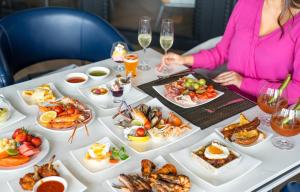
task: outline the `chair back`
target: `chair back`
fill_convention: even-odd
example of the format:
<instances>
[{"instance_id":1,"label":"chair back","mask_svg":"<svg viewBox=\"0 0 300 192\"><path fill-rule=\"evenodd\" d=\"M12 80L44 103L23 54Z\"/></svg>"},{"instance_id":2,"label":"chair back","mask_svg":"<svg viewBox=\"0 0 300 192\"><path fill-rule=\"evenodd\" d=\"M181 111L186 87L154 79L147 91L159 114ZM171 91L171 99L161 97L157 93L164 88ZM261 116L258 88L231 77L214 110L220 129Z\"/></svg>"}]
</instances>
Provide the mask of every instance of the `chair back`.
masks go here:
<instances>
[{"instance_id":1,"label":"chair back","mask_svg":"<svg viewBox=\"0 0 300 192\"><path fill-rule=\"evenodd\" d=\"M109 58L112 44L117 41L123 41L127 43L126 39L113 27L104 20L94 15L79 10L66 8L38 8L18 12L8 16L0 20L0 78L5 77L8 82L0 82L0 86L4 86L13 83L12 75L24 68L35 63L47 60L60 59L76 59L87 60L93 62Z\"/></svg>"}]
</instances>

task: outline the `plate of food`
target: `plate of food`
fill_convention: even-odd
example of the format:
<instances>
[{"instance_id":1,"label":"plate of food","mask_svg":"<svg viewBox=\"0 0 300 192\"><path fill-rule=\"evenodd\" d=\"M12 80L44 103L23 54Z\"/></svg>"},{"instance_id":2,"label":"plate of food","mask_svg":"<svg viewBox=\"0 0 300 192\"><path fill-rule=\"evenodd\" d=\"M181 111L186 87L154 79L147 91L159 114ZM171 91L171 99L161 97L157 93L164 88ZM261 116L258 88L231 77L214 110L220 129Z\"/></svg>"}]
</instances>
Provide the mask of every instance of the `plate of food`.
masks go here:
<instances>
[{"instance_id":1,"label":"plate of food","mask_svg":"<svg viewBox=\"0 0 300 192\"><path fill-rule=\"evenodd\" d=\"M21 113L15 109L7 99L2 95L0 95L0 123L1 131L6 130L11 125L25 118L26 116Z\"/></svg>"},{"instance_id":2,"label":"plate of food","mask_svg":"<svg viewBox=\"0 0 300 192\"><path fill-rule=\"evenodd\" d=\"M113 100L114 93L111 92L110 87L112 87L112 84L118 85L123 88L122 89L122 94L123 100L127 102L130 105L139 101L149 96L131 85L131 80L132 79L119 76L118 77L110 81L105 84L101 84L80 89L79 90L83 96L84 96L94 104L97 108L104 109L117 109L120 104L118 103L114 103Z\"/></svg>"},{"instance_id":3,"label":"plate of food","mask_svg":"<svg viewBox=\"0 0 300 192\"><path fill-rule=\"evenodd\" d=\"M37 134L34 134L24 128L18 128L13 132L1 134L0 139L0 172L8 172L27 168L37 163L43 159L48 153L50 148L49 143L47 139Z\"/></svg>"},{"instance_id":4,"label":"plate of food","mask_svg":"<svg viewBox=\"0 0 300 192\"><path fill-rule=\"evenodd\" d=\"M199 106L209 102L219 97L225 93L222 92L217 90L211 85L207 84L206 80L204 79L198 79L194 77L194 76L190 74L190 75L182 77L175 81L164 85L154 86L153 87L160 95L164 97L169 101L178 106L184 108L189 108Z\"/></svg>"},{"instance_id":5,"label":"plate of food","mask_svg":"<svg viewBox=\"0 0 300 192\"><path fill-rule=\"evenodd\" d=\"M87 190L86 186L82 184L79 180L72 175L72 174L64 165L59 159L53 162L54 158L53 156L49 162L41 165L37 165L31 168L29 172L22 176L21 175L17 178L13 180L8 181L7 183L9 187L12 192L24 192L33 191L39 187L44 187L40 184L49 185L50 188L55 187L55 192L64 192L60 190L62 189L67 192L71 192L76 191L81 192ZM46 187L48 186L43 186Z\"/></svg>"},{"instance_id":6,"label":"plate of food","mask_svg":"<svg viewBox=\"0 0 300 192\"><path fill-rule=\"evenodd\" d=\"M257 159L242 153L227 144L220 136L215 133L213 133L202 140L191 146L181 150L171 153L171 157L177 161L181 165L192 174L204 183L209 185L211 187L217 187L222 185L227 184L237 179L242 177L253 170L263 162Z\"/></svg>"},{"instance_id":7,"label":"plate of food","mask_svg":"<svg viewBox=\"0 0 300 192\"><path fill-rule=\"evenodd\" d=\"M143 159L141 162L141 168L132 167L131 172L126 174L124 173L121 174L116 178L111 179L106 181L106 182L114 192L120 192L129 191L127 192L143 191L147 192L154 191L171 191L194 192L200 192L204 191L196 185L192 183L189 177L179 172L176 167L172 164L167 162L162 156L158 156L152 161L148 159Z\"/></svg>"},{"instance_id":8,"label":"plate of food","mask_svg":"<svg viewBox=\"0 0 300 192\"><path fill-rule=\"evenodd\" d=\"M87 170L91 173L97 173L101 171L110 169L119 165L120 165L130 159L130 158L124 146L118 147L107 137L105 137L100 140L90 145L83 147L79 149L73 150L70 152L73 157L83 168Z\"/></svg>"},{"instance_id":9,"label":"plate of food","mask_svg":"<svg viewBox=\"0 0 300 192\"><path fill-rule=\"evenodd\" d=\"M124 102L122 104L119 109L119 111L115 116L102 117L98 119L108 130L122 142L138 153L143 153L155 150L172 144L194 133L200 129L193 125L163 105L158 99L155 98L144 104L137 105L133 107Z\"/></svg>"},{"instance_id":10,"label":"plate of food","mask_svg":"<svg viewBox=\"0 0 300 192\"><path fill-rule=\"evenodd\" d=\"M24 102L28 105L39 105L45 102L49 102L54 101L62 97L62 95L57 89L53 83L49 83L47 84L43 84L37 87L33 88L26 89L24 90L18 91L18 93Z\"/></svg>"},{"instance_id":11,"label":"plate of food","mask_svg":"<svg viewBox=\"0 0 300 192\"><path fill-rule=\"evenodd\" d=\"M245 115L241 113L240 116L239 120L236 121L222 128L216 129L216 132L220 135L227 141L232 143L236 146L247 147L257 146L257 145L267 141L271 138L273 134L269 132L263 131L261 125L260 126L260 121L257 117L252 120L252 121L248 120L246 116Z\"/></svg>"}]
</instances>

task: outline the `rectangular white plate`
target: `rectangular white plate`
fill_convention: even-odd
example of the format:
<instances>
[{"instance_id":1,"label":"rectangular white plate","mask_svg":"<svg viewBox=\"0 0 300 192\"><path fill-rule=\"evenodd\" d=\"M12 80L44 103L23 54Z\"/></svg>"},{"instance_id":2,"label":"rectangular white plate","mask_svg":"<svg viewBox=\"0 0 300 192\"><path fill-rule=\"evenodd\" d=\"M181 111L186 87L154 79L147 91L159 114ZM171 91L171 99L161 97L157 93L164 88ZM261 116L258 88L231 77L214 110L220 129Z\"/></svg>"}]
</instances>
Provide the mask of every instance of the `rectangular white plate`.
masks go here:
<instances>
[{"instance_id":1,"label":"rectangular white plate","mask_svg":"<svg viewBox=\"0 0 300 192\"><path fill-rule=\"evenodd\" d=\"M67 192L71 192L76 191L81 192L86 190L87 189L85 185L84 185L76 178L72 175L72 174L64 165L60 160L56 160L54 163L55 168L56 168L60 175L62 177L67 180L68 185ZM24 175L19 175L16 179L8 181L7 183L9 187L12 192L29 192L24 190L23 190L21 186L19 184L19 179ZM33 172L33 168L29 171L32 172Z\"/></svg>"},{"instance_id":2,"label":"rectangular white plate","mask_svg":"<svg viewBox=\"0 0 300 192\"><path fill-rule=\"evenodd\" d=\"M106 182L112 190L114 192L123 192L122 190L114 188L113 185L113 184L120 185L121 183L119 182L117 177L109 180L106 180ZM161 156L157 156L153 161L154 164L159 168L167 163L167 161ZM191 181L192 182L192 186L191 187L190 192L204 192L204 190L203 190L198 186ZM136 168L136 166L127 170L133 170L133 171L128 173L132 174L130 173L135 173L140 174L140 168ZM179 174L182 174L182 172L179 172ZM137 164L140 165L140 164L141 163Z\"/></svg>"},{"instance_id":3,"label":"rectangular white plate","mask_svg":"<svg viewBox=\"0 0 300 192\"><path fill-rule=\"evenodd\" d=\"M27 117L21 113L17 110L11 105L10 101L2 95L1 96L5 98L5 100L9 103L10 109L11 111L10 116L7 120L7 121L0 123L0 127L1 127L0 131L5 131L10 128L9 127L9 126L20 121L25 118Z\"/></svg>"},{"instance_id":4,"label":"rectangular white plate","mask_svg":"<svg viewBox=\"0 0 300 192\"><path fill-rule=\"evenodd\" d=\"M17 91L19 96L20 96L21 100L27 105L32 106L37 105L29 102L31 101L26 100L22 95L22 92L26 90L32 90L39 86L41 85L39 85L37 86L28 88L20 90ZM56 97L56 99L59 99L63 97L63 96L58 90L54 84L50 82L51 83L47 83L49 86L50 84L50 87Z\"/></svg>"},{"instance_id":5,"label":"rectangular white plate","mask_svg":"<svg viewBox=\"0 0 300 192\"><path fill-rule=\"evenodd\" d=\"M213 98L200 102L196 103L198 104L192 105L184 105L179 103L172 99L166 97L165 94L165 90L164 85L161 85L157 86L153 86L153 89L157 91L160 95L170 102L180 107L185 108L190 108L200 106L209 102L216 99L217 98L224 94L223 92L216 90L217 94L217 96ZM187 77L196 79L195 78L194 76L190 74L190 75L187 76Z\"/></svg>"},{"instance_id":6,"label":"rectangular white plate","mask_svg":"<svg viewBox=\"0 0 300 192\"><path fill-rule=\"evenodd\" d=\"M141 154L162 148L177 142L190 135L191 135L197 131L201 129L200 128L195 126L180 116L178 115L183 121L185 123L190 125L191 129L182 134L181 136L168 139L167 139L156 141L152 139L149 141L145 143L132 142L127 140L124 136L123 132L123 128L118 127L116 124L118 121L119 117L113 120L112 116L102 117L97 119L116 137L123 143L128 146L136 152ZM168 114L171 110L162 104L158 99L154 98L146 103L147 105L161 107L164 116Z\"/></svg>"},{"instance_id":7,"label":"rectangular white plate","mask_svg":"<svg viewBox=\"0 0 300 192\"><path fill-rule=\"evenodd\" d=\"M249 149L254 148L270 140L270 139L273 135L272 133L265 130L264 129L262 125L259 125L258 129L265 135L265 138L263 139L258 139L257 141L250 145L246 146L240 145L234 142L230 142L229 140L225 139L224 140L228 143L230 143L236 147L245 149ZM223 133L222 135L221 130L225 127L219 127L221 128L217 128L216 127L215 132L218 134L223 138L224 138ZM239 119L236 120L229 124L229 125L234 123L238 123L239 121Z\"/></svg>"},{"instance_id":8,"label":"rectangular white plate","mask_svg":"<svg viewBox=\"0 0 300 192\"><path fill-rule=\"evenodd\" d=\"M227 184L237 179L242 177L253 170L262 163L261 161L252 157L242 153L228 145L227 146L237 152L241 155L241 159L239 163L236 167L229 170L225 173L219 174L214 174L203 166L201 164L198 160L192 157L192 151L197 148L208 143L213 140L217 140L225 142L220 136L215 133L213 133L208 136L204 138L204 139L193 145L184 149L174 152L169 155L173 158L181 165L192 174L200 179L203 183L207 184L211 187L218 187L222 185Z\"/></svg>"},{"instance_id":9,"label":"rectangular white plate","mask_svg":"<svg viewBox=\"0 0 300 192\"><path fill-rule=\"evenodd\" d=\"M97 168L93 166L88 164L84 159L86 154L88 150L91 145L89 145L75 150L73 150L70 152L72 156L81 166L82 167L87 170L91 173L97 173L103 170L108 170L119 165L120 165L130 159L132 157L129 157L125 160L122 161L122 160L116 164L104 163L100 165L100 162L98 167ZM103 143L101 144L109 143L111 147L115 147L117 146L107 137L105 137L100 140L94 143ZM120 147L118 147L116 148L120 149Z\"/></svg>"},{"instance_id":10,"label":"rectangular white plate","mask_svg":"<svg viewBox=\"0 0 300 192\"><path fill-rule=\"evenodd\" d=\"M98 108L103 109L114 109L118 108L120 104L118 103L113 103L113 99L111 94L109 94L108 99L106 99L102 101L94 99L90 91L93 87L98 87L96 86L91 86L87 87L79 89L79 92L88 99L91 103ZM127 94L123 96L124 100L125 101L130 105L139 101L140 101L148 96L148 95L132 86L130 92ZM108 83L100 85L98 86L103 86L108 87L107 85L111 84L112 81L108 82Z\"/></svg>"}]
</instances>

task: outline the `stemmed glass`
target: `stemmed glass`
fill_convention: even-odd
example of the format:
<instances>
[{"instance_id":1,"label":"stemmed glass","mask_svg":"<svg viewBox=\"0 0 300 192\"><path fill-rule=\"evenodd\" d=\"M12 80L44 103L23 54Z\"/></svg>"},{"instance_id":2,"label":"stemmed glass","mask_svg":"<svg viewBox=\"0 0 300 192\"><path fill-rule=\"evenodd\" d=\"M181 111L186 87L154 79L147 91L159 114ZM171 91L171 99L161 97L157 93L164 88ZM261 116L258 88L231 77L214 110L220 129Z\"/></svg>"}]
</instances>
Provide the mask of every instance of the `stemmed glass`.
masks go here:
<instances>
[{"instance_id":1,"label":"stemmed glass","mask_svg":"<svg viewBox=\"0 0 300 192\"><path fill-rule=\"evenodd\" d=\"M160 44L161 46L164 50L164 54L166 55L168 50L172 47L174 39L174 27L173 20L171 19L163 19L162 22L161 27L160 40ZM162 67L162 69L158 71L160 71L165 74L168 74L170 71L167 66L166 67L163 63L160 67Z\"/></svg>"},{"instance_id":2,"label":"stemmed glass","mask_svg":"<svg viewBox=\"0 0 300 192\"><path fill-rule=\"evenodd\" d=\"M141 46L143 49L144 54L144 58L138 67L138 69L139 69L143 71L147 71L151 69L150 65L147 64L145 60L146 53L146 49L150 44L152 40L151 22L151 18L147 16L142 16L144 17L141 17L139 22L138 37L138 41Z\"/></svg>"},{"instance_id":3,"label":"stemmed glass","mask_svg":"<svg viewBox=\"0 0 300 192\"><path fill-rule=\"evenodd\" d=\"M277 104L278 109L277 112L273 113L270 123L272 128L276 133L280 135L281 136L276 136L272 138L272 144L276 147L280 149L284 149L289 150L293 148L295 144L289 139L285 137L289 137L294 136L300 133L300 110L295 109L292 107L288 108L284 108L279 104Z\"/></svg>"},{"instance_id":4,"label":"stemmed glass","mask_svg":"<svg viewBox=\"0 0 300 192\"><path fill-rule=\"evenodd\" d=\"M118 64L114 69L116 72L120 72L124 71L125 68L124 67L122 64L124 60L125 55L128 53L128 48L126 43L118 41L118 42L113 43L111 50L111 56L112 60Z\"/></svg>"},{"instance_id":5,"label":"stemmed glass","mask_svg":"<svg viewBox=\"0 0 300 192\"><path fill-rule=\"evenodd\" d=\"M280 90L270 85L265 85L260 91L257 100L257 104L262 111L259 114L259 118L261 121L263 125L268 126L270 122L271 116L274 113L283 108L287 108L288 106L288 102L286 98L286 94L285 93L281 93Z\"/></svg>"}]
</instances>

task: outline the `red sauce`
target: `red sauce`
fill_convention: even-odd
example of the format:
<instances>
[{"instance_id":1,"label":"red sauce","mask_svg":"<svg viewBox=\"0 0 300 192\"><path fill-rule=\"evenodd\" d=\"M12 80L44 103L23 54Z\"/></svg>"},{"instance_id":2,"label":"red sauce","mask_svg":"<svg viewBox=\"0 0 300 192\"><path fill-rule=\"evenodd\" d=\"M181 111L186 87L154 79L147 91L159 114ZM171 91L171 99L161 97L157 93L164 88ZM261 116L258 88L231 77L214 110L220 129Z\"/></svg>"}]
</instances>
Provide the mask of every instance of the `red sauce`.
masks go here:
<instances>
[{"instance_id":1,"label":"red sauce","mask_svg":"<svg viewBox=\"0 0 300 192\"><path fill-rule=\"evenodd\" d=\"M67 81L67 82L72 83L80 83L85 81L85 79L81 77L70 77L72 78L68 78Z\"/></svg>"},{"instance_id":2,"label":"red sauce","mask_svg":"<svg viewBox=\"0 0 300 192\"><path fill-rule=\"evenodd\" d=\"M296 135L300 133L300 119L296 119L295 118L294 123L288 124L290 123L284 124L283 123L284 117L280 116L273 116L270 123L273 130L279 134L287 137Z\"/></svg>"},{"instance_id":3,"label":"red sauce","mask_svg":"<svg viewBox=\"0 0 300 192\"><path fill-rule=\"evenodd\" d=\"M37 188L37 192L63 192L64 190L64 185L61 183L57 181L47 181L43 183Z\"/></svg>"},{"instance_id":4,"label":"red sauce","mask_svg":"<svg viewBox=\"0 0 300 192\"><path fill-rule=\"evenodd\" d=\"M288 101L282 98L280 98L277 102L270 104L267 102L272 98L268 95L260 95L257 100L257 104L260 108L260 109L266 113L271 114L272 114L284 108L287 108L288 106ZM278 104L280 101L280 106L278 106Z\"/></svg>"}]
</instances>

